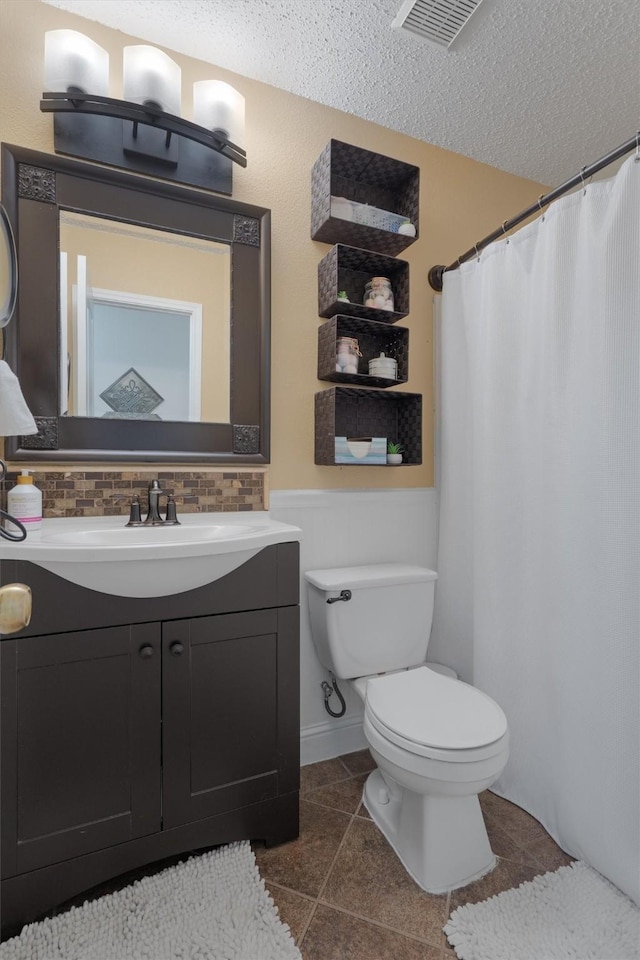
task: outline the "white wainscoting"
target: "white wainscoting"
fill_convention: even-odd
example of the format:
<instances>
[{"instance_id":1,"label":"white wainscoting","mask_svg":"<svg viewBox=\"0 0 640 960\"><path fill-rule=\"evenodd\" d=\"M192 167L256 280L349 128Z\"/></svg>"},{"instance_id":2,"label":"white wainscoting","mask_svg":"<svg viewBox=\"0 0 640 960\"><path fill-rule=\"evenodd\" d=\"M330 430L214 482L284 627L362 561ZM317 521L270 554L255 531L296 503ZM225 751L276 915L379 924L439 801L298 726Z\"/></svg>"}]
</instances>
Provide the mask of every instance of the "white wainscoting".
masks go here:
<instances>
[{"instance_id":1,"label":"white wainscoting","mask_svg":"<svg viewBox=\"0 0 640 960\"><path fill-rule=\"evenodd\" d=\"M366 746L362 729L362 708L359 698L343 683L341 689L347 703L347 712L342 719L331 718L325 710L321 682L330 676L317 660L310 632L304 571L312 569L380 562L403 562L435 568L437 541L437 515L436 492L433 488L376 490L306 490L272 491L270 497L270 514L274 519L294 524L302 528L301 557L301 631L301 764L305 765L357 750ZM336 697L330 701L333 709L339 709Z\"/></svg>"}]
</instances>

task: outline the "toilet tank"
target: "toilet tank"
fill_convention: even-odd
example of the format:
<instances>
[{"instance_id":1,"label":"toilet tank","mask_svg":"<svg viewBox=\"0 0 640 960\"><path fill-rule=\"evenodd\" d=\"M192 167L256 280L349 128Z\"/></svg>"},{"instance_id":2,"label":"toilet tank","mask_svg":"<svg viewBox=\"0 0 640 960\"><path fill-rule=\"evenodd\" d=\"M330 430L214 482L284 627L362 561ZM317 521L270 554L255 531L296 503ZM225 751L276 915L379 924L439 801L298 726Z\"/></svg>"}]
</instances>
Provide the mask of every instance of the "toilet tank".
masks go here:
<instances>
[{"instance_id":1,"label":"toilet tank","mask_svg":"<svg viewBox=\"0 0 640 960\"><path fill-rule=\"evenodd\" d=\"M312 637L320 662L339 678L348 679L416 665L425 662L432 621L437 572L422 567L393 563L380 564L306 571ZM340 596L342 591L350 591L351 597L347 600L328 601Z\"/></svg>"}]
</instances>

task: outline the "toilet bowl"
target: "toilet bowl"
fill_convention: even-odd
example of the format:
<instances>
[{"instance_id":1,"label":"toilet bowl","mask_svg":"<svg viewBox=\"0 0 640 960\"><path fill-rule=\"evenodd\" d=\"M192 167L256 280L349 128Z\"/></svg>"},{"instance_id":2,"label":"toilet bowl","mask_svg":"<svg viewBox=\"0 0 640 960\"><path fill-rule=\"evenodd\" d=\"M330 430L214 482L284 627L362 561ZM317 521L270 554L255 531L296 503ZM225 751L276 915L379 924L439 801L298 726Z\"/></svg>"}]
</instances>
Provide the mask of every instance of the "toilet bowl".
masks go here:
<instances>
[{"instance_id":1,"label":"toilet bowl","mask_svg":"<svg viewBox=\"0 0 640 960\"><path fill-rule=\"evenodd\" d=\"M501 709L486 695L463 682L439 675L424 666L392 674L355 680L352 684L365 703L364 732L377 768L366 781L363 798L368 811L416 883L430 893L441 893L464 885L492 870L496 860L490 847L477 795L493 783L503 770L508 758L509 741L506 719Z\"/></svg>"},{"instance_id":2,"label":"toilet bowl","mask_svg":"<svg viewBox=\"0 0 640 960\"><path fill-rule=\"evenodd\" d=\"M440 893L463 886L489 871L495 865L477 795L493 783L505 768L509 749L508 725L502 709L486 694L461 681L431 670L425 662L432 620L436 573L425 568L399 564L381 564L306 572L312 634L319 659L336 677L348 680L364 704L364 733L377 767L366 781L363 799L369 813L415 881L427 892Z\"/></svg>"}]
</instances>

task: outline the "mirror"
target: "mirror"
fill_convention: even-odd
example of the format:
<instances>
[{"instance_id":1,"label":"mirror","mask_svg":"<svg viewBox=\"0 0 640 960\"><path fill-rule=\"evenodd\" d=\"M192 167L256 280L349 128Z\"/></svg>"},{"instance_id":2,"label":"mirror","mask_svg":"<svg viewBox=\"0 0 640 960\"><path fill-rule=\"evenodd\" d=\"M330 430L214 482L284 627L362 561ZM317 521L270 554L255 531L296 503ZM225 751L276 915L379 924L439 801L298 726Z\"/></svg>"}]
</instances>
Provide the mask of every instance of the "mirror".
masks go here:
<instances>
[{"instance_id":1,"label":"mirror","mask_svg":"<svg viewBox=\"0 0 640 960\"><path fill-rule=\"evenodd\" d=\"M17 289L17 263L15 246L11 227L5 208L0 203L0 328L5 327L11 319L15 308Z\"/></svg>"},{"instance_id":2,"label":"mirror","mask_svg":"<svg viewBox=\"0 0 640 960\"><path fill-rule=\"evenodd\" d=\"M229 245L62 210L60 214L60 415L207 422L229 422L231 257Z\"/></svg>"},{"instance_id":3,"label":"mirror","mask_svg":"<svg viewBox=\"0 0 640 960\"><path fill-rule=\"evenodd\" d=\"M15 323L7 330L7 354L38 425L39 435L7 440L7 458L13 460L269 462L269 269L270 213L265 209L198 191L3 144L2 151L3 198L16 241L20 276Z\"/></svg>"}]
</instances>

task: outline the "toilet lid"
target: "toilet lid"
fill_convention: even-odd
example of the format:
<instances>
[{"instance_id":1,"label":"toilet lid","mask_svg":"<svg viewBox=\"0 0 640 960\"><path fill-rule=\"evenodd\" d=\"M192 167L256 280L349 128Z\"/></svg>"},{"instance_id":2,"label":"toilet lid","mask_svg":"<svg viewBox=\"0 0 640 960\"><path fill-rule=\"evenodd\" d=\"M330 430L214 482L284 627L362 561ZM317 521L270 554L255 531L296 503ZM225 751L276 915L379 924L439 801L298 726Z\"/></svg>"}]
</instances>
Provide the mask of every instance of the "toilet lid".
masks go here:
<instances>
[{"instance_id":1,"label":"toilet lid","mask_svg":"<svg viewBox=\"0 0 640 960\"><path fill-rule=\"evenodd\" d=\"M385 728L408 742L444 750L466 750L484 746L500 739L507 732L507 720L501 708L485 693L461 681L434 672L425 667L412 669L369 679L366 690L366 707L379 728Z\"/></svg>"}]
</instances>

